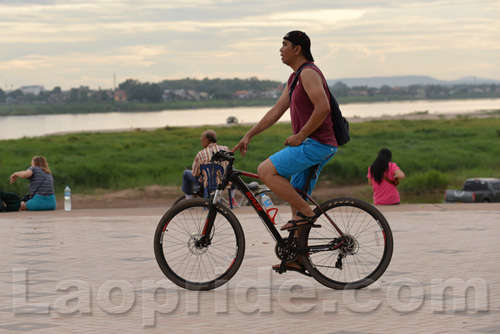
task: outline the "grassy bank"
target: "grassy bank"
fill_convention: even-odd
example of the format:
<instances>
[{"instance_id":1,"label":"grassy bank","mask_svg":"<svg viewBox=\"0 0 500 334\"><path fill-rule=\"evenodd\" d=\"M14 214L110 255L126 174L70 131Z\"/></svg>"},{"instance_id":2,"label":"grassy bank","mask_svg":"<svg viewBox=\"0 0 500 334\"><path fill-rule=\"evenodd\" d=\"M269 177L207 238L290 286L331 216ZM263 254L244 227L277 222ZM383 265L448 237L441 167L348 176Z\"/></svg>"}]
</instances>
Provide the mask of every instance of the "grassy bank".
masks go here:
<instances>
[{"instance_id":1,"label":"grassy bank","mask_svg":"<svg viewBox=\"0 0 500 334\"><path fill-rule=\"evenodd\" d=\"M500 177L500 118L479 119L464 117L449 120L394 120L374 121L351 124L352 141L340 149L337 155L325 168L319 182L327 181L334 185L365 184L367 167L372 163L380 148L387 147L393 151L393 159L406 173L407 179L399 185L403 197L424 203L433 194L441 194L446 187L459 187L466 177ZM58 194L67 184L77 193L91 193L97 189L116 190L154 185L180 185L182 172L186 165L191 165L194 154L200 149L200 135L203 128L166 128L152 131L113 133L86 133L0 141L0 189L22 194L27 192L27 180L20 180L16 185L9 185L9 175L14 171L27 169L34 154L47 157L55 178ZM284 140L290 133L290 124L279 124L252 140L249 152L245 158L238 157L236 168L255 172L259 163L281 147ZM216 128L220 143L232 148L250 127L238 126Z\"/></svg>"}]
</instances>

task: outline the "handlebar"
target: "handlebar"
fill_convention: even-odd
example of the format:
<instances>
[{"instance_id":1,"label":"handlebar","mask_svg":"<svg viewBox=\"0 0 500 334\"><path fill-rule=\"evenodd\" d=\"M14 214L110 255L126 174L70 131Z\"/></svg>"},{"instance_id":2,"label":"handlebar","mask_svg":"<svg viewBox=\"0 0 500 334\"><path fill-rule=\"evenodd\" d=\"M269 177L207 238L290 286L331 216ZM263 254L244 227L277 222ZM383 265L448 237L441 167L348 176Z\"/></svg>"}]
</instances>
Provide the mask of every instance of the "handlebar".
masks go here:
<instances>
[{"instance_id":1,"label":"handlebar","mask_svg":"<svg viewBox=\"0 0 500 334\"><path fill-rule=\"evenodd\" d=\"M234 156L234 152L228 152L223 150L219 150L221 151L216 152L212 155L211 162L227 161L231 164L233 163L235 159Z\"/></svg>"}]
</instances>

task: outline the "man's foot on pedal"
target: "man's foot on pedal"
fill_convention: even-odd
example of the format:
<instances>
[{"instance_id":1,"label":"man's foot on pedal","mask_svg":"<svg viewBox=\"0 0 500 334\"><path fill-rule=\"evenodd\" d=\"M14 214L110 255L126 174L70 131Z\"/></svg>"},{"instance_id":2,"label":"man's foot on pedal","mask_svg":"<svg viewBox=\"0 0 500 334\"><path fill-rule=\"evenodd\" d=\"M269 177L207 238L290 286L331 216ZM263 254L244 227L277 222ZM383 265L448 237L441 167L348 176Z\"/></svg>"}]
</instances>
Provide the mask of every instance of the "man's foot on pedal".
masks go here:
<instances>
[{"instance_id":1,"label":"man's foot on pedal","mask_svg":"<svg viewBox=\"0 0 500 334\"><path fill-rule=\"evenodd\" d=\"M291 220L281 227L281 231L295 229L301 227L307 226L314 227L320 227L320 225L315 225L316 219L317 221L317 216L315 215L310 217L306 216L300 212L297 212L296 215L302 219L299 219Z\"/></svg>"},{"instance_id":2,"label":"man's foot on pedal","mask_svg":"<svg viewBox=\"0 0 500 334\"><path fill-rule=\"evenodd\" d=\"M296 260L297 261L292 261L285 263L284 272L289 271L294 271L302 274L307 276L311 276L310 274L300 262ZM280 272L279 271L281 264L277 264L272 266L272 269L276 271L276 272Z\"/></svg>"}]
</instances>

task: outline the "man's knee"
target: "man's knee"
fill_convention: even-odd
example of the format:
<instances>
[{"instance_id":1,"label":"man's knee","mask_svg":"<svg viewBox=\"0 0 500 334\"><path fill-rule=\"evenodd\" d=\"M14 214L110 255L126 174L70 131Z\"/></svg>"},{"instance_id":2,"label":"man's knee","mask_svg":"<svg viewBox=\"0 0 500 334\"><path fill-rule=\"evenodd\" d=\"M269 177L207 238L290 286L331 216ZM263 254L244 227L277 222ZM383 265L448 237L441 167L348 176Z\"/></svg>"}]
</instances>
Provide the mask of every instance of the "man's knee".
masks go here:
<instances>
[{"instance_id":1,"label":"man's knee","mask_svg":"<svg viewBox=\"0 0 500 334\"><path fill-rule=\"evenodd\" d=\"M257 171L259 178L264 182L266 178L277 174L277 170L269 159L267 159L261 163L258 167Z\"/></svg>"}]
</instances>

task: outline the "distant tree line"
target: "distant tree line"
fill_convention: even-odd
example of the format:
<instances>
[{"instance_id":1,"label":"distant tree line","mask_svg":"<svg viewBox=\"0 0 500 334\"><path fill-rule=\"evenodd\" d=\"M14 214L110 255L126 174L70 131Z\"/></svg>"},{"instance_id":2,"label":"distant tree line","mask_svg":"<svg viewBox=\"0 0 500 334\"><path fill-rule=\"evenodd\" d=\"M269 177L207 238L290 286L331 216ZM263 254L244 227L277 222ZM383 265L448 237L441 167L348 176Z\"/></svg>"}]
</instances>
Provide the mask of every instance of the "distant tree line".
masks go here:
<instances>
[{"instance_id":1,"label":"distant tree line","mask_svg":"<svg viewBox=\"0 0 500 334\"><path fill-rule=\"evenodd\" d=\"M159 103L163 101L173 101L165 98L165 92L171 92L182 90L203 93L211 99L220 100L228 100L242 98L234 93L241 92L253 92L245 98L275 98L276 94L281 92L284 87L284 83L270 80L261 80L253 77L248 79L210 79L206 78L201 80L187 78L178 80L167 80L157 83L143 82L133 79L129 79L119 84L118 91L124 91L127 102L136 102ZM334 94L341 102L392 100L434 99L467 98L500 97L500 84L483 84L479 85L465 84L449 86L433 85L412 85L404 87L397 87L383 86L379 88L360 86L350 87L340 81L331 87ZM0 88L0 104L65 103L81 103L114 101L116 92L112 90L93 90L84 86L77 88L72 88L68 91L64 91L59 87L55 87L51 90L42 90L39 94L25 93L20 89L6 92ZM267 92L274 92L274 94L263 95Z\"/></svg>"},{"instance_id":2,"label":"distant tree line","mask_svg":"<svg viewBox=\"0 0 500 334\"><path fill-rule=\"evenodd\" d=\"M470 98L493 97L500 97L500 85L496 84L483 84L477 85L469 84L449 85L451 86L441 85L412 85L401 87L392 87L385 85L379 88L364 86L358 86L350 87L340 81L332 86L332 91L336 97L364 97L371 98L382 97L386 99L399 100L426 99Z\"/></svg>"},{"instance_id":3,"label":"distant tree line","mask_svg":"<svg viewBox=\"0 0 500 334\"><path fill-rule=\"evenodd\" d=\"M244 91L263 92L275 89L282 84L281 82L268 80L260 80L255 77L247 79L240 79L236 78L232 79L210 79L206 78L202 80L191 79L189 78L178 80L164 80L159 85L162 90L171 90L182 89L191 90L208 93L212 98L219 99L230 99L234 98L234 93L240 91Z\"/></svg>"}]
</instances>

